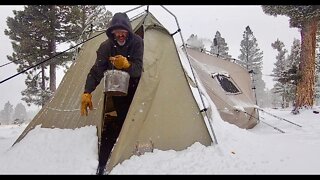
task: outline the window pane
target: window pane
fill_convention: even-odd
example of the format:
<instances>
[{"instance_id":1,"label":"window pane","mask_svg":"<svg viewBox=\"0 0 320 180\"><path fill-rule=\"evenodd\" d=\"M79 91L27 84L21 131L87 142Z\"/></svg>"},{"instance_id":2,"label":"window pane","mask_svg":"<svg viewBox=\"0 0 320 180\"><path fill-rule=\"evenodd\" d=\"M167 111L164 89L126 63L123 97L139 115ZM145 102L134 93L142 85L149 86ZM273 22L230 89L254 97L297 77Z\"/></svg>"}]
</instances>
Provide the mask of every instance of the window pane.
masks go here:
<instances>
[{"instance_id":1,"label":"window pane","mask_svg":"<svg viewBox=\"0 0 320 180\"><path fill-rule=\"evenodd\" d=\"M229 78L225 77L227 76L220 75L215 76L217 77L217 79L219 82L221 86L226 92L231 93L240 93L239 89L233 84L234 83L230 81Z\"/></svg>"}]
</instances>

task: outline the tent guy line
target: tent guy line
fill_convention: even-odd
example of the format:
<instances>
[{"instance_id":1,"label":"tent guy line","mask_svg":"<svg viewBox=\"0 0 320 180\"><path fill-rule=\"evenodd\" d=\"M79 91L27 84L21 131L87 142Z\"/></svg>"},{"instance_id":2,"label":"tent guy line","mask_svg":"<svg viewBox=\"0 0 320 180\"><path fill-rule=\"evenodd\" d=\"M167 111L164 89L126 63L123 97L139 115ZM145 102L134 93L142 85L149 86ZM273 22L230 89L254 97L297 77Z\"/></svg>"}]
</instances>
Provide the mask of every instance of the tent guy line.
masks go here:
<instances>
[{"instance_id":1,"label":"tent guy line","mask_svg":"<svg viewBox=\"0 0 320 180\"><path fill-rule=\"evenodd\" d=\"M0 81L0 85L1 84L21 74L26 72L31 69L40 65L43 63L48 61L56 57L61 55L62 54L63 54L68 51L75 48L76 47L77 47L82 44L95 38L106 32L104 31L92 37L79 43L74 46L73 46L66 50L56 54L55 55L40 62L21 71L5 79Z\"/></svg>"},{"instance_id":2,"label":"tent guy line","mask_svg":"<svg viewBox=\"0 0 320 180\"><path fill-rule=\"evenodd\" d=\"M302 126L293 122L281 117L275 115L266 111L259 107L256 107L257 109L263 112L265 112L265 113L278 119L281 120L285 121L299 127L303 127Z\"/></svg>"},{"instance_id":3,"label":"tent guy line","mask_svg":"<svg viewBox=\"0 0 320 180\"><path fill-rule=\"evenodd\" d=\"M276 130L282 133L284 133L286 132L276 127L269 124L264 121L263 121L260 119L260 121L270 127L271 127ZM261 118L263 117L259 117Z\"/></svg>"},{"instance_id":4,"label":"tent guy line","mask_svg":"<svg viewBox=\"0 0 320 180\"><path fill-rule=\"evenodd\" d=\"M260 118L257 118L257 120L260 121L270 127L271 127L276 130L282 133L284 133L286 132L277 127L270 125L272 124L266 123L267 122L260 120L265 118L261 117L258 117ZM255 118L257 117L255 117L244 111L243 110L244 113L254 118Z\"/></svg>"},{"instance_id":5,"label":"tent guy line","mask_svg":"<svg viewBox=\"0 0 320 180\"><path fill-rule=\"evenodd\" d=\"M56 46L64 43L71 42L72 40L73 39L79 37L83 35L83 33L81 34L76 36L74 36L69 38L69 40L62 42L56 44ZM10 64L18 61L22 61L24 59L16 59L16 60L8 62L4 64L0 65L0 68ZM33 53L26 55L25 59L26 58L30 56L34 55L37 53ZM84 33L88 33L90 31L88 31L84 32Z\"/></svg>"}]
</instances>

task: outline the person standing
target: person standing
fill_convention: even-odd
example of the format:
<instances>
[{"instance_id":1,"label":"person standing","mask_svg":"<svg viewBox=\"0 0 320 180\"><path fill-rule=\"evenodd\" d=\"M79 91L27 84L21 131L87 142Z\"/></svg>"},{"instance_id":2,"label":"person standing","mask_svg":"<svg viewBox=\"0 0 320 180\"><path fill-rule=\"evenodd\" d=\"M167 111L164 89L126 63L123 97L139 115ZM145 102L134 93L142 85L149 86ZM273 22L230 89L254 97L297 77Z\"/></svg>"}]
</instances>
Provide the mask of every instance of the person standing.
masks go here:
<instances>
[{"instance_id":1,"label":"person standing","mask_svg":"<svg viewBox=\"0 0 320 180\"><path fill-rule=\"evenodd\" d=\"M97 51L97 57L95 62L87 76L84 91L81 97L81 116L88 115L88 109L92 110L93 109L91 93L95 90L103 77L106 70L116 69L128 72L130 76L129 83L128 92L126 96L113 96L112 98L114 107L116 111L117 115L115 122L116 122L117 126L121 128L127 114L136 89L141 76L143 65L143 60L144 46L143 39L138 35L134 34L129 18L126 13L115 13L111 21L109 28L107 28L106 32L108 39L101 44ZM99 159L99 174L101 174L106 164L107 158L103 160ZM106 149L109 155L116 139L111 142L112 146ZM103 139L102 140L101 146L104 146Z\"/></svg>"}]
</instances>

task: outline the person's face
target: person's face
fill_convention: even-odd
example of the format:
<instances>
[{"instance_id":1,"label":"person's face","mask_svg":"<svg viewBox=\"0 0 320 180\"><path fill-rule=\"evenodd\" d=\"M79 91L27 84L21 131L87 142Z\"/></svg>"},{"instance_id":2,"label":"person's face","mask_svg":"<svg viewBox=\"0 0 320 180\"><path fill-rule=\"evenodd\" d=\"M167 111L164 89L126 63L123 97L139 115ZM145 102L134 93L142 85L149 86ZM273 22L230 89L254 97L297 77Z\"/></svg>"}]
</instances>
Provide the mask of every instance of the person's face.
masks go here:
<instances>
[{"instance_id":1,"label":"person's face","mask_svg":"<svg viewBox=\"0 0 320 180\"><path fill-rule=\"evenodd\" d=\"M121 44L125 43L126 38L127 40L128 35L128 31L119 29L118 30L114 30L113 32L115 37L117 41Z\"/></svg>"}]
</instances>

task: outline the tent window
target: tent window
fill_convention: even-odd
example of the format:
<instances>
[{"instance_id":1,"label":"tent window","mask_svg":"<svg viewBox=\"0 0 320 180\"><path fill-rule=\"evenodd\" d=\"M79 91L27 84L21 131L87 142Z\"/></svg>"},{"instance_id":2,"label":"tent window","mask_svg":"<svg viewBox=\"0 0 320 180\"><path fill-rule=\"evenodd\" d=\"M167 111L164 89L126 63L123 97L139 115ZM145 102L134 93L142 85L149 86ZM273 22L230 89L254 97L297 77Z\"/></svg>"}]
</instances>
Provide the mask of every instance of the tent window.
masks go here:
<instances>
[{"instance_id":1,"label":"tent window","mask_svg":"<svg viewBox=\"0 0 320 180\"><path fill-rule=\"evenodd\" d=\"M228 93L237 94L241 93L239 89L237 87L233 82L231 78L223 75L218 75L216 76L215 76L223 89L224 89L224 91Z\"/></svg>"}]
</instances>

